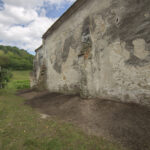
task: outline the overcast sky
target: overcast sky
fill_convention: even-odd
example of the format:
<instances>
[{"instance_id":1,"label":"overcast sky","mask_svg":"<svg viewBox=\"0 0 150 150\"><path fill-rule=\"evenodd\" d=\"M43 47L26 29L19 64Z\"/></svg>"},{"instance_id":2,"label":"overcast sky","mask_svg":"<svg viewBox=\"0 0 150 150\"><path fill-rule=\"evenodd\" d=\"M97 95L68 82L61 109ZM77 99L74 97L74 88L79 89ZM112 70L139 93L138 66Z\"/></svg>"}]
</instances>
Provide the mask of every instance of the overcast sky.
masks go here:
<instances>
[{"instance_id":1,"label":"overcast sky","mask_svg":"<svg viewBox=\"0 0 150 150\"><path fill-rule=\"evenodd\" d=\"M31 53L39 46L41 45L41 38L43 34L62 14L64 12L72 5L75 0L0 0L0 45L7 45L16 46L27 50Z\"/></svg>"}]
</instances>

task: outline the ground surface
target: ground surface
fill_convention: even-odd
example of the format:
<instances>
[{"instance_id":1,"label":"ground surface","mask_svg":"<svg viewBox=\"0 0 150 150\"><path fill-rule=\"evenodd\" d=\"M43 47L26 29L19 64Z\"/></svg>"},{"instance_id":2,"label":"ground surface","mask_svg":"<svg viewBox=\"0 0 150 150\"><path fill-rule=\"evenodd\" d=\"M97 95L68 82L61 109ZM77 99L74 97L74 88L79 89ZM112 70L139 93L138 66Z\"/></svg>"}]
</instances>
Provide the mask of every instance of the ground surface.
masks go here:
<instances>
[{"instance_id":1,"label":"ground surface","mask_svg":"<svg viewBox=\"0 0 150 150\"><path fill-rule=\"evenodd\" d=\"M27 99L26 103L34 108L38 109L41 113L49 115L55 117L60 120L64 120L68 122L72 122L80 127L89 134L91 134L105 137L105 138L116 141L122 143L125 148L133 150L150 150L150 109L145 107L132 104L126 104L113 102L111 101L95 99L82 99L78 96L71 96L56 94L57 93L50 94L45 92L28 91L20 94Z\"/></svg>"},{"instance_id":2,"label":"ground surface","mask_svg":"<svg viewBox=\"0 0 150 150\"><path fill-rule=\"evenodd\" d=\"M11 80L11 82L9 82L6 88L7 90L7 91L11 92L9 91L15 92L17 87L18 89L21 88L21 89L25 87L25 88L29 88L30 86L30 82L29 73L32 71L28 70L26 71L14 71L12 72L13 76Z\"/></svg>"},{"instance_id":3,"label":"ground surface","mask_svg":"<svg viewBox=\"0 0 150 150\"><path fill-rule=\"evenodd\" d=\"M83 132L78 128L71 124L52 118L47 118L47 116L36 111L29 106L23 104L27 102L25 99L19 96L16 96L16 91L14 81L23 80L29 79L27 74L27 78L24 77L25 72L23 73L19 72L15 72L13 78L6 89L0 91L0 150L124 150L117 144L113 144L107 140L102 139L101 137L97 137L88 135ZM46 94L46 93L29 92L23 95L28 95L29 99L35 96L40 96Z\"/></svg>"}]
</instances>

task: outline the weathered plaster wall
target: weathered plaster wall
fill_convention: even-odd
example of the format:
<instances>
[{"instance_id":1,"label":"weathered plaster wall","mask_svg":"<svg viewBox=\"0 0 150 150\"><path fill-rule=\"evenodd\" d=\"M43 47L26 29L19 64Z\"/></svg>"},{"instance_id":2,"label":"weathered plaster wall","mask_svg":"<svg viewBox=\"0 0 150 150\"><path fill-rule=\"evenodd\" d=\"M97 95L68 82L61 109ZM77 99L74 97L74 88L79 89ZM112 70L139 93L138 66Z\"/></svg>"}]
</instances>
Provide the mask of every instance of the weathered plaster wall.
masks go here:
<instances>
[{"instance_id":1,"label":"weathered plaster wall","mask_svg":"<svg viewBox=\"0 0 150 150\"><path fill-rule=\"evenodd\" d=\"M34 64L33 79L33 81L31 85L33 88L37 83L38 85L38 83L40 79L41 69L42 71L42 66L44 62L44 57L43 53L44 55L43 47L41 47L36 50L36 55L34 61L33 65Z\"/></svg>"},{"instance_id":2,"label":"weathered plaster wall","mask_svg":"<svg viewBox=\"0 0 150 150\"><path fill-rule=\"evenodd\" d=\"M84 97L96 97L122 101L139 103L147 105L150 104L150 0L88 0L75 12L56 30L45 39L44 38L43 49L44 57L47 68L47 87L51 92L74 93L79 93Z\"/></svg>"}]
</instances>

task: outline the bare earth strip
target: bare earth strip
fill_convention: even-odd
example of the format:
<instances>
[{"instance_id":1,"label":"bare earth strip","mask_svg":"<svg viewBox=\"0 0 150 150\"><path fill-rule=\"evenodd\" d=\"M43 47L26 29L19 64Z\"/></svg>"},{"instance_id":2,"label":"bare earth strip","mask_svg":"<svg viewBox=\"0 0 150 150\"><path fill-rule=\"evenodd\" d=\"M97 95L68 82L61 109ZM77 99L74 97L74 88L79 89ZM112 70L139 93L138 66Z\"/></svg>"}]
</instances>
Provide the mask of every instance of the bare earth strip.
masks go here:
<instances>
[{"instance_id":1,"label":"bare earth strip","mask_svg":"<svg viewBox=\"0 0 150 150\"><path fill-rule=\"evenodd\" d=\"M20 93L20 95L27 99L26 103L32 107L38 109L42 113L50 116L55 117L64 121L71 122L77 125L83 129L86 133L91 134L98 136L102 136L110 140L121 143L124 147L133 150L150 150L150 109L145 107L134 104L126 104L114 102L106 100L94 99L81 99L78 95L73 96L63 95L55 93L42 92L30 91Z\"/></svg>"}]
</instances>

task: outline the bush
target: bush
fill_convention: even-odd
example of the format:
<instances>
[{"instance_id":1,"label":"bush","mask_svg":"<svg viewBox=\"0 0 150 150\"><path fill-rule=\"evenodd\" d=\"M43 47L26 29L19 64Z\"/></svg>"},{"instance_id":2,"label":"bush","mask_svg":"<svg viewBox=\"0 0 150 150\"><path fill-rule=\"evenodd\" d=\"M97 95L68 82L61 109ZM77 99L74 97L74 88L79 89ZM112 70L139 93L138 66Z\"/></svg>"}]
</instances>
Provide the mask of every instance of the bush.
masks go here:
<instances>
[{"instance_id":1,"label":"bush","mask_svg":"<svg viewBox=\"0 0 150 150\"><path fill-rule=\"evenodd\" d=\"M12 76L12 74L10 70L4 69L3 70L0 66L0 88L4 88L7 84Z\"/></svg>"}]
</instances>

